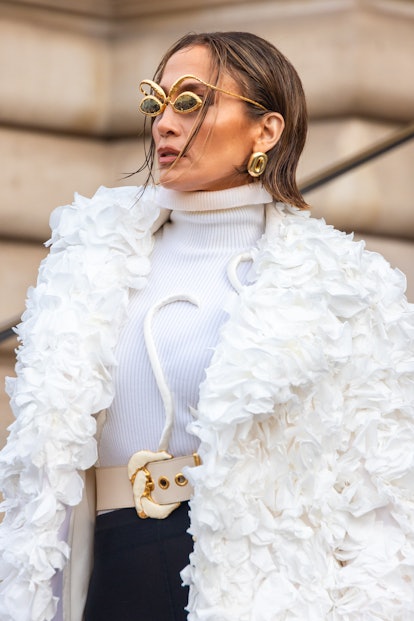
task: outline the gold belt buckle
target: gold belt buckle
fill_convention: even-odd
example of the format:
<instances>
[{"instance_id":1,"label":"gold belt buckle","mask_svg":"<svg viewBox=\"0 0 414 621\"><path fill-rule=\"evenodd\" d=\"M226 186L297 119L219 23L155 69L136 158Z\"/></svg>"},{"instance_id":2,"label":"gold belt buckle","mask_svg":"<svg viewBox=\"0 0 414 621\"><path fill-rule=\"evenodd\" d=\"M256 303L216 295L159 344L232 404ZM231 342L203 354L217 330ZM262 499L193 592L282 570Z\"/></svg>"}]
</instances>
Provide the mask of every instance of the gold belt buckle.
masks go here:
<instances>
[{"instance_id":1,"label":"gold belt buckle","mask_svg":"<svg viewBox=\"0 0 414 621\"><path fill-rule=\"evenodd\" d=\"M172 457L167 451L160 451L156 452L143 450L133 454L128 463L128 476L132 485L134 501L137 513L140 518L144 519L148 517L159 519L164 519L173 511L180 506L181 502L175 502L167 504L160 504L156 502L152 496L155 486L151 474L147 468L148 464L161 461L172 459ZM199 465L200 460L197 454L193 454L195 465ZM176 485L181 485L178 481ZM185 480L185 476L181 475Z\"/></svg>"}]
</instances>

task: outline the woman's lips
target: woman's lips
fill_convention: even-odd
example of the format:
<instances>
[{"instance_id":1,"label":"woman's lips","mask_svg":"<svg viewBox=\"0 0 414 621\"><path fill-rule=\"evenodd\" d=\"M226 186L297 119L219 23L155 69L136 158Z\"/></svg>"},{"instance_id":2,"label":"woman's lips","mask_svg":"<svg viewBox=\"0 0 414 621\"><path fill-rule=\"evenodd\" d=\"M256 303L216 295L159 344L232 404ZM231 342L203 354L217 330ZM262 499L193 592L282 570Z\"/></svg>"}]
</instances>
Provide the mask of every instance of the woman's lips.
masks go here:
<instances>
[{"instance_id":1,"label":"woman's lips","mask_svg":"<svg viewBox=\"0 0 414 621\"><path fill-rule=\"evenodd\" d=\"M168 166L172 164L176 160L178 155L180 151L171 147L162 147L157 150L158 162L160 166Z\"/></svg>"}]
</instances>

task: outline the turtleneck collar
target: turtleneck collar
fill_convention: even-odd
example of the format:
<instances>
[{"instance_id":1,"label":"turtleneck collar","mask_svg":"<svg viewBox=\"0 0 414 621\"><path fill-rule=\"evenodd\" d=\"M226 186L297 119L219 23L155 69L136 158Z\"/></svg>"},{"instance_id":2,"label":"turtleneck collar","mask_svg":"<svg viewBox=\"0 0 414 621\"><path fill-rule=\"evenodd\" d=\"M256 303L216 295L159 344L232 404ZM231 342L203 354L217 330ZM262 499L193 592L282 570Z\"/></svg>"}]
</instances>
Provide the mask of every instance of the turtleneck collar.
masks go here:
<instances>
[{"instance_id":1,"label":"turtleneck collar","mask_svg":"<svg viewBox=\"0 0 414 621\"><path fill-rule=\"evenodd\" d=\"M249 205L262 205L270 203L274 200L267 190L258 182L254 182L249 184L223 190L215 191L182 192L165 188L161 186L157 186L155 197L155 202L161 207L176 211L187 211L191 212L210 211L227 209Z\"/></svg>"}]
</instances>

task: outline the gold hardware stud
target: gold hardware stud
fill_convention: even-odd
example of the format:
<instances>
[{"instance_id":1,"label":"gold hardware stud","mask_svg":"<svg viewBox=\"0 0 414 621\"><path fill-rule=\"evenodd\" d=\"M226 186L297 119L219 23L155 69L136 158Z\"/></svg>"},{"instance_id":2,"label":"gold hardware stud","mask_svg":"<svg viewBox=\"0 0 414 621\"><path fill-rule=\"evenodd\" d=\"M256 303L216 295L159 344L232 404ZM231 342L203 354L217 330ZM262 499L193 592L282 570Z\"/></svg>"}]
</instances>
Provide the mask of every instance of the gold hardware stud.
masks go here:
<instances>
[{"instance_id":1,"label":"gold hardware stud","mask_svg":"<svg viewBox=\"0 0 414 621\"><path fill-rule=\"evenodd\" d=\"M161 489L165 490L169 488L170 484L169 480L167 477L163 476L158 479L158 484Z\"/></svg>"},{"instance_id":2,"label":"gold hardware stud","mask_svg":"<svg viewBox=\"0 0 414 621\"><path fill-rule=\"evenodd\" d=\"M182 487L188 484L188 480L186 478L182 473L178 473L175 477L175 482L177 485Z\"/></svg>"}]
</instances>

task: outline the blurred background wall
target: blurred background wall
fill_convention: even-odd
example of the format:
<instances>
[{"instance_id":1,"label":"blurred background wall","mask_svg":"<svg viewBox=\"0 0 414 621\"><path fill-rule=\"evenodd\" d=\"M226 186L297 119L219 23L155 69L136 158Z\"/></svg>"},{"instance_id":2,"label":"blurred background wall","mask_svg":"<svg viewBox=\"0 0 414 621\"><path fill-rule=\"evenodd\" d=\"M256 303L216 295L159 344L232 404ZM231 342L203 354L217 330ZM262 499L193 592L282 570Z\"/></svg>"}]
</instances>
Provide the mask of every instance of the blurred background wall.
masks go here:
<instances>
[{"instance_id":1,"label":"blurred background wall","mask_svg":"<svg viewBox=\"0 0 414 621\"><path fill-rule=\"evenodd\" d=\"M43 244L49 235L48 218L53 207L70 202L75 190L90 197L99 185L140 184L139 175L125 181L123 174L137 169L143 159L142 120L137 110L139 80L151 76L160 56L173 41L188 31L219 30L249 30L270 40L286 54L301 75L307 95L310 115L309 137L299 173L300 179L361 150L414 120L414 0L142 0L0 0L0 325L22 312L27 287L34 283L39 262L46 253ZM414 300L414 140L305 196L315 215L366 240L368 247L382 252L392 264L407 272L409 297ZM0 344L0 445L5 439L5 427L12 419L2 387L4 375L13 373L15 339Z\"/></svg>"}]
</instances>

